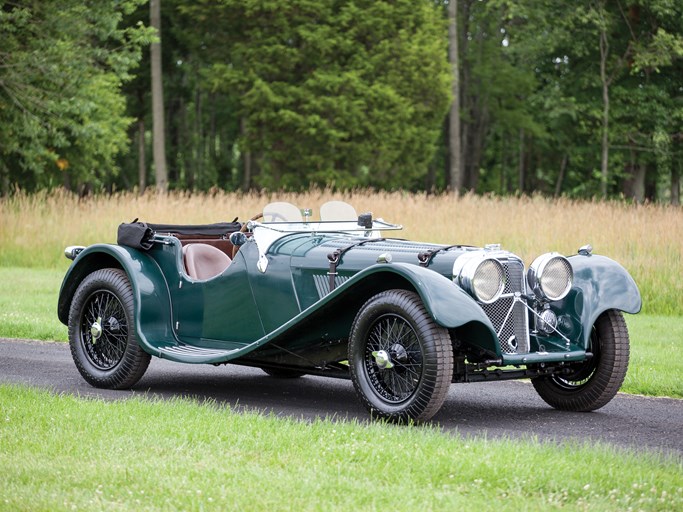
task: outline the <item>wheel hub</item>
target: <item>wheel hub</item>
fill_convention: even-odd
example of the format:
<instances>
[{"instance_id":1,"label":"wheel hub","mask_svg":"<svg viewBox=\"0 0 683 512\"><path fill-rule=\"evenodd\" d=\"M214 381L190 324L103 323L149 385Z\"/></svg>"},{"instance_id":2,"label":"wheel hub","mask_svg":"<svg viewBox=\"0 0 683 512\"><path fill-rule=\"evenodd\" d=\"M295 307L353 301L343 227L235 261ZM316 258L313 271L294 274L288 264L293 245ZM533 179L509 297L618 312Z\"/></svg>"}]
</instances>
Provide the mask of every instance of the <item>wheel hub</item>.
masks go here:
<instances>
[{"instance_id":1,"label":"wheel hub","mask_svg":"<svg viewBox=\"0 0 683 512\"><path fill-rule=\"evenodd\" d=\"M90 331L92 338L92 342L94 343L101 337L103 330L101 325L102 321L101 317L97 317L99 318L91 325Z\"/></svg>"},{"instance_id":2,"label":"wheel hub","mask_svg":"<svg viewBox=\"0 0 683 512\"><path fill-rule=\"evenodd\" d=\"M380 369L389 369L394 367L390 354L384 350L380 350L372 352L372 356L373 356L377 365Z\"/></svg>"},{"instance_id":3,"label":"wheel hub","mask_svg":"<svg viewBox=\"0 0 683 512\"><path fill-rule=\"evenodd\" d=\"M405 363L408 359L408 354L405 347L399 343L395 343L391 348L390 353L392 360L395 360L401 363Z\"/></svg>"},{"instance_id":4,"label":"wheel hub","mask_svg":"<svg viewBox=\"0 0 683 512\"><path fill-rule=\"evenodd\" d=\"M119 332L121 327L118 319L112 316L108 319L106 323L108 331L115 332Z\"/></svg>"}]
</instances>

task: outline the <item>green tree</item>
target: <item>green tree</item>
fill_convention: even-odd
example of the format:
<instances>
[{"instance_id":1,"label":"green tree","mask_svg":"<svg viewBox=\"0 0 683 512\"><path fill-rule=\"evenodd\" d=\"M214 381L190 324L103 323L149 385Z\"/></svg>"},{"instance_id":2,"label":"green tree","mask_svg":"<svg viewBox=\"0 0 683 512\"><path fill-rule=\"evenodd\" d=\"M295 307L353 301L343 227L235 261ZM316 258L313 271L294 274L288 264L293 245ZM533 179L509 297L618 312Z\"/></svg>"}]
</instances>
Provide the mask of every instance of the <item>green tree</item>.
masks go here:
<instances>
[{"instance_id":1,"label":"green tree","mask_svg":"<svg viewBox=\"0 0 683 512\"><path fill-rule=\"evenodd\" d=\"M627 68L628 72L615 91L618 101L614 116L619 128L615 134L615 148L622 153L623 167L622 191L624 195L637 201L648 199L666 198L675 204L680 204L680 163L683 158L683 104L681 93L683 82L683 10L682 3L665 0L635 2L621 12L631 51Z\"/></svg>"},{"instance_id":2,"label":"green tree","mask_svg":"<svg viewBox=\"0 0 683 512\"><path fill-rule=\"evenodd\" d=\"M180 7L205 37L195 42L212 57L203 74L213 90L235 97L236 114L243 128L239 143L240 150L251 155L260 171L252 180L256 186L270 188L300 188L312 184L348 187L359 185L414 188L420 186L434 151L449 100L449 77L446 24L439 9L429 2L417 3L411 0L369 1L294 0L287 2L260 0L224 0L220 2L188 2Z\"/></svg>"},{"instance_id":3,"label":"green tree","mask_svg":"<svg viewBox=\"0 0 683 512\"><path fill-rule=\"evenodd\" d=\"M463 139L473 149L480 143L484 146L478 191L496 190L503 193L515 190L582 196L623 194L636 200L679 197L680 172L676 155L680 155L681 111L680 95L683 36L683 4L667 0L619 2L587 1L568 3L539 0L523 2L494 0L486 3L462 1L467 12L463 75L465 132L483 134ZM478 151L465 149L468 160L477 156ZM518 172L517 186L512 188L514 167ZM664 191L663 183L668 184L670 192Z\"/></svg>"},{"instance_id":4,"label":"green tree","mask_svg":"<svg viewBox=\"0 0 683 512\"><path fill-rule=\"evenodd\" d=\"M121 84L131 78L131 71L140 59L140 47L148 42L151 34L142 26L120 27L122 17L133 10L142 0L79 1L65 0L58 3L35 0L18 0L11 2L0 2L0 139L0 174L5 193L12 182L28 189L65 184L68 188L83 183L102 184L115 169L115 155L127 149L126 130L131 120L125 116L125 99L120 92Z\"/></svg>"}]
</instances>

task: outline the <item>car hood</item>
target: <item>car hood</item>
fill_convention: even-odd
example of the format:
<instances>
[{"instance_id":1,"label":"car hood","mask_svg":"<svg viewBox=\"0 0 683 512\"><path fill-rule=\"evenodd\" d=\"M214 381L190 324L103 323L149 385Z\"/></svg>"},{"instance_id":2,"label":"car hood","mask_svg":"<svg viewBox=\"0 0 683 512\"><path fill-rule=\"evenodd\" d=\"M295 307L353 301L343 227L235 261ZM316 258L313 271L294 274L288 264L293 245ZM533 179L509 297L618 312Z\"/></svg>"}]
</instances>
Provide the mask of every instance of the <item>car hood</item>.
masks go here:
<instances>
[{"instance_id":1,"label":"car hood","mask_svg":"<svg viewBox=\"0 0 683 512\"><path fill-rule=\"evenodd\" d=\"M387 259L393 262L399 262L425 266L450 278L452 277L453 263L462 254L481 249L465 246L450 246L386 238L367 238L350 236L342 234L294 234L282 238L269 249L270 255L290 255L292 268L329 270L331 260L337 259L337 270L341 273L354 273Z\"/></svg>"}]
</instances>

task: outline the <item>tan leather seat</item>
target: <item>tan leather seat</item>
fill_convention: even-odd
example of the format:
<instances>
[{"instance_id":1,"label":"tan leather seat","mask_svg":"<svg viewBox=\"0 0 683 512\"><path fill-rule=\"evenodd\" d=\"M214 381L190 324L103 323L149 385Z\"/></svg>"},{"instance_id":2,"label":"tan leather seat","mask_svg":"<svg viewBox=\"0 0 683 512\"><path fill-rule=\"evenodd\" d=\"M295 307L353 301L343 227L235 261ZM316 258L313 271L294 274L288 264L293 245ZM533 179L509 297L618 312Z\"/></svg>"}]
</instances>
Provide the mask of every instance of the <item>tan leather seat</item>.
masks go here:
<instances>
[{"instance_id":1,"label":"tan leather seat","mask_svg":"<svg viewBox=\"0 0 683 512\"><path fill-rule=\"evenodd\" d=\"M263 222L303 222L303 217L300 209L291 203L285 202L271 202L263 208Z\"/></svg>"},{"instance_id":2,"label":"tan leather seat","mask_svg":"<svg viewBox=\"0 0 683 512\"><path fill-rule=\"evenodd\" d=\"M347 203L342 201L329 201L320 206L320 217L322 221L357 221L358 216L354 207Z\"/></svg>"},{"instance_id":3,"label":"tan leather seat","mask_svg":"<svg viewBox=\"0 0 683 512\"><path fill-rule=\"evenodd\" d=\"M230 257L217 248L207 244L196 243L183 246L183 252L184 262L187 274L191 277L198 280L206 280L219 275L227 269L231 263Z\"/></svg>"}]
</instances>

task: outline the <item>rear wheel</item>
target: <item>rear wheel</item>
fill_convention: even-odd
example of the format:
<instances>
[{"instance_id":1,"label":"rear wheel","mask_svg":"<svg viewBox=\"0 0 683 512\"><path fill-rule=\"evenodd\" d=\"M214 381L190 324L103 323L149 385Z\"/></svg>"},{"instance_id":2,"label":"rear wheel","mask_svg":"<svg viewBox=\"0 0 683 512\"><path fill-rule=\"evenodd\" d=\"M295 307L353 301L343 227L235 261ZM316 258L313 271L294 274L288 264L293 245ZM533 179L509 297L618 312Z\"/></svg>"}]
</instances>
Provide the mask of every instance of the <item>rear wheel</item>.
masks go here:
<instances>
[{"instance_id":1,"label":"rear wheel","mask_svg":"<svg viewBox=\"0 0 683 512\"><path fill-rule=\"evenodd\" d=\"M87 276L78 287L72 301L69 316L69 340L72 356L79 371L86 381L96 387L114 389L124 389L133 386L144 374L151 358L138 344L134 326L134 301L132 288L127 276L122 270L110 268L96 271Z\"/></svg>"},{"instance_id":2,"label":"rear wheel","mask_svg":"<svg viewBox=\"0 0 683 512\"><path fill-rule=\"evenodd\" d=\"M627 371L629 358L629 335L622 313L616 310L608 310L599 317L593 327L588 350L594 354L592 358L572 366L573 371L569 374L556 375L532 379L532 384L542 399L552 407L563 410L584 412L595 410L604 406L616 395L624 380Z\"/></svg>"},{"instance_id":3,"label":"rear wheel","mask_svg":"<svg viewBox=\"0 0 683 512\"><path fill-rule=\"evenodd\" d=\"M416 293L404 290L390 290L377 295L366 302L355 318L350 337L348 358L352 380L358 396L373 416L393 421L428 420L440 409L447 395L453 374L453 352L450 337L447 330L436 323L426 310L420 298Z\"/></svg>"}]
</instances>

